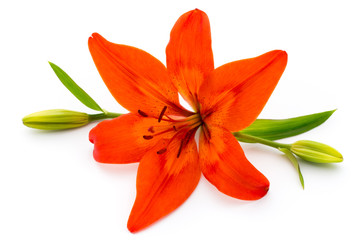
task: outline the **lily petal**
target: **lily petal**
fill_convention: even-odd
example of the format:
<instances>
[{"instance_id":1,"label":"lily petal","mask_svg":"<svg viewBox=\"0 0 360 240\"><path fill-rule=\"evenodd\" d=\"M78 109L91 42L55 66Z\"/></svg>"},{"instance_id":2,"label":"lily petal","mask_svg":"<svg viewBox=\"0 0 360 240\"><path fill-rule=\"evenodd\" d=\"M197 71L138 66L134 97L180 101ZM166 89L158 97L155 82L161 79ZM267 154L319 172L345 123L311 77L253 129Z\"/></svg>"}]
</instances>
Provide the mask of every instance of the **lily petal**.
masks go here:
<instances>
[{"instance_id":1,"label":"lily petal","mask_svg":"<svg viewBox=\"0 0 360 240\"><path fill-rule=\"evenodd\" d=\"M165 66L155 58L144 51L133 47L111 43L97 33L93 33L88 42L90 52L97 68L102 78L115 99L124 107L131 112L135 113L140 110L151 116L158 117L165 105L167 108L167 114L177 114L185 110L181 107L179 103L177 90L169 79Z\"/></svg>"},{"instance_id":2,"label":"lily petal","mask_svg":"<svg viewBox=\"0 0 360 240\"><path fill-rule=\"evenodd\" d=\"M255 200L264 196L267 192L269 188L269 182L266 177L255 168L246 158L241 147L233 135L228 130L218 127L208 126L207 130L208 132L201 131L199 149L199 157L202 171L206 179L216 187L221 192L235 198L246 200Z\"/></svg>"},{"instance_id":3,"label":"lily petal","mask_svg":"<svg viewBox=\"0 0 360 240\"><path fill-rule=\"evenodd\" d=\"M143 138L143 135L150 134L148 130L150 126L157 124L158 125L163 123L157 123L157 119L149 117L143 117L137 114L129 113L111 120L106 120L101 122L89 132L89 139L94 145L93 155L95 160L102 163L113 163L115 164L139 162L142 157L144 156L147 151L156 145L157 141L154 140L150 141Z\"/></svg>"},{"instance_id":4,"label":"lily petal","mask_svg":"<svg viewBox=\"0 0 360 240\"><path fill-rule=\"evenodd\" d=\"M277 84L287 64L287 55L286 51L276 50L267 53L255 58L241 60L226 64L215 69L209 80L201 86L200 93L201 97L200 101L202 114L209 117L205 120L209 123L225 126L229 131L238 131L247 127L255 120L262 110Z\"/></svg>"},{"instance_id":5,"label":"lily petal","mask_svg":"<svg viewBox=\"0 0 360 240\"><path fill-rule=\"evenodd\" d=\"M170 41L166 48L167 62L167 67L172 80L185 100L195 109L197 109L196 103L198 90L203 81L214 68L213 55L211 45L211 38L210 25L208 17L203 11L196 9L184 14L178 19L173 28L170 35Z\"/></svg>"},{"instance_id":6,"label":"lily petal","mask_svg":"<svg viewBox=\"0 0 360 240\"><path fill-rule=\"evenodd\" d=\"M180 141L180 135L169 144L164 140L156 146L154 151L150 151L141 159L137 176L137 194L136 199L128 220L128 227L129 231L134 232L138 231L148 226L171 212L181 205L191 194L197 186L201 173L199 164L196 144L193 138L183 147L181 154L177 157ZM165 144L169 146L165 153L159 154L155 150L162 148Z\"/></svg>"}]
</instances>

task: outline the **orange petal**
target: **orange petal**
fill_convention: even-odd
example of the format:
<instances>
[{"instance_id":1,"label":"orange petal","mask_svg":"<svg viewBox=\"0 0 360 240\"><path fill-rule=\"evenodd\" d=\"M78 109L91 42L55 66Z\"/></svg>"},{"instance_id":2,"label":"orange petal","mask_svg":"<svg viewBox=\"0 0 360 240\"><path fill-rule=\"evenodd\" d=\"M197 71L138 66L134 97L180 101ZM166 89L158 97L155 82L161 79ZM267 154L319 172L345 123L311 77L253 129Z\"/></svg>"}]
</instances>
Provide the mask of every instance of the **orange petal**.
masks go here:
<instances>
[{"instance_id":1,"label":"orange petal","mask_svg":"<svg viewBox=\"0 0 360 240\"><path fill-rule=\"evenodd\" d=\"M287 55L285 51L275 50L254 58L237 61L223 65L216 69L214 71L207 82L201 86L200 93L201 111L203 115L208 115L207 122L223 126L231 131L238 131L247 127L255 120L262 110L271 94L276 86L287 64Z\"/></svg>"},{"instance_id":2,"label":"orange petal","mask_svg":"<svg viewBox=\"0 0 360 240\"><path fill-rule=\"evenodd\" d=\"M139 162L146 152L154 146L155 146L158 140L155 139L147 140L142 137L150 134L149 127L159 124L156 119L149 117L142 117L139 115L130 113L111 120L106 120L101 122L90 131L89 138L92 143L94 143L94 148L93 155L95 160L102 163L113 163L117 164L122 163L130 163Z\"/></svg>"},{"instance_id":3,"label":"orange petal","mask_svg":"<svg viewBox=\"0 0 360 240\"><path fill-rule=\"evenodd\" d=\"M167 114L175 114L183 111L178 101L178 94L176 89L169 79L165 66L155 58L149 54L139 49L133 47L111 43L97 33L93 33L88 42L90 52L97 68L102 78L115 99L125 108L134 113L140 110L151 116L158 116L165 105L168 107Z\"/></svg>"},{"instance_id":4,"label":"orange petal","mask_svg":"<svg viewBox=\"0 0 360 240\"><path fill-rule=\"evenodd\" d=\"M128 220L128 227L129 231L134 232L138 231L148 226L171 212L181 205L191 194L197 186L201 173L199 164L196 144L193 138L181 149L181 154L177 157L181 141L180 136L174 138L170 144L164 140L163 142L159 142L157 147L152 148L155 150L149 152L141 159L137 176L137 194L136 199ZM161 154L157 154L156 151L165 145L169 145L167 151Z\"/></svg>"},{"instance_id":5,"label":"orange petal","mask_svg":"<svg viewBox=\"0 0 360 240\"><path fill-rule=\"evenodd\" d=\"M214 68L213 55L211 45L211 38L210 25L208 17L203 11L196 9L182 15L175 24L171 32L169 44L166 49L167 59L167 68L174 83L183 97L193 108L197 108L196 101L198 90L203 81Z\"/></svg>"},{"instance_id":6,"label":"orange petal","mask_svg":"<svg viewBox=\"0 0 360 240\"><path fill-rule=\"evenodd\" d=\"M241 147L233 135L229 131L219 127L214 127L208 126L208 131L207 135L203 130L200 136L199 157L203 174L218 190L232 197L245 200L255 200L261 198L267 193L269 186L269 182L266 177L255 168L246 158Z\"/></svg>"}]
</instances>

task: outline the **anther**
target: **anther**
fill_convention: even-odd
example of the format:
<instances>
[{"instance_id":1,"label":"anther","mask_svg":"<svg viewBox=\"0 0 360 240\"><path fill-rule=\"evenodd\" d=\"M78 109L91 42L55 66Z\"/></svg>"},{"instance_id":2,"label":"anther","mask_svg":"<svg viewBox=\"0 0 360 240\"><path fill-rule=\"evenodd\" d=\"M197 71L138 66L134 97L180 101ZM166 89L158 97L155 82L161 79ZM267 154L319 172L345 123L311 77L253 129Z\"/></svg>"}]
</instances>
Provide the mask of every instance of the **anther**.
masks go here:
<instances>
[{"instance_id":1,"label":"anther","mask_svg":"<svg viewBox=\"0 0 360 240\"><path fill-rule=\"evenodd\" d=\"M159 155L164 153L168 150L166 148L162 148L164 149L159 149L161 150L157 151L157 155L158 153Z\"/></svg>"},{"instance_id":2,"label":"anther","mask_svg":"<svg viewBox=\"0 0 360 240\"><path fill-rule=\"evenodd\" d=\"M161 112L159 116L158 121L159 123L161 121L165 112L167 108L167 106L164 106L164 107Z\"/></svg>"},{"instance_id":3,"label":"anther","mask_svg":"<svg viewBox=\"0 0 360 240\"><path fill-rule=\"evenodd\" d=\"M152 133L156 132L154 131L154 127L152 126L148 128L148 131Z\"/></svg>"},{"instance_id":4,"label":"anther","mask_svg":"<svg viewBox=\"0 0 360 240\"><path fill-rule=\"evenodd\" d=\"M146 140L149 140L153 138L153 136L151 135L145 135L142 137Z\"/></svg>"},{"instance_id":5,"label":"anther","mask_svg":"<svg viewBox=\"0 0 360 240\"><path fill-rule=\"evenodd\" d=\"M173 127L174 131L177 131L176 126L174 124Z\"/></svg>"},{"instance_id":6,"label":"anther","mask_svg":"<svg viewBox=\"0 0 360 240\"><path fill-rule=\"evenodd\" d=\"M148 117L148 115L144 112L140 110L138 110L138 112L141 116L146 117Z\"/></svg>"}]
</instances>

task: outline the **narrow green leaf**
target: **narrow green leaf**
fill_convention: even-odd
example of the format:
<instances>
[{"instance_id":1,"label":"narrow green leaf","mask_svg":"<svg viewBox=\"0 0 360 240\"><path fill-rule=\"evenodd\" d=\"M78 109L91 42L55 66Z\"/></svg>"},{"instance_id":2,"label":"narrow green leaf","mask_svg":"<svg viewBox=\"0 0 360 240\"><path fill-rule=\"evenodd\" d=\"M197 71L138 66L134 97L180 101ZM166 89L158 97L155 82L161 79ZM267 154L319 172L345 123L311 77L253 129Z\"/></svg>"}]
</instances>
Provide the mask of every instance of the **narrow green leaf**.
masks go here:
<instances>
[{"instance_id":1,"label":"narrow green leaf","mask_svg":"<svg viewBox=\"0 0 360 240\"><path fill-rule=\"evenodd\" d=\"M285 138L295 136L308 131L320 125L326 121L336 110L332 110L298 117L286 119L279 119L275 120L271 119L257 119L252 125L245 129L239 132L246 134L262 138L269 140L276 140Z\"/></svg>"},{"instance_id":2,"label":"narrow green leaf","mask_svg":"<svg viewBox=\"0 0 360 240\"><path fill-rule=\"evenodd\" d=\"M103 111L101 107L81 88L70 78L70 76L66 73L59 67L53 63L49 62L50 65L55 73L66 88L79 100L85 105L90 108L94 110L101 111Z\"/></svg>"},{"instance_id":3,"label":"narrow green leaf","mask_svg":"<svg viewBox=\"0 0 360 240\"><path fill-rule=\"evenodd\" d=\"M296 158L291 152L291 151L285 148L279 148L279 150L283 152L288 158L292 163L296 169L298 173L300 182L301 182L302 187L304 190L304 181L300 168L299 164Z\"/></svg>"}]
</instances>

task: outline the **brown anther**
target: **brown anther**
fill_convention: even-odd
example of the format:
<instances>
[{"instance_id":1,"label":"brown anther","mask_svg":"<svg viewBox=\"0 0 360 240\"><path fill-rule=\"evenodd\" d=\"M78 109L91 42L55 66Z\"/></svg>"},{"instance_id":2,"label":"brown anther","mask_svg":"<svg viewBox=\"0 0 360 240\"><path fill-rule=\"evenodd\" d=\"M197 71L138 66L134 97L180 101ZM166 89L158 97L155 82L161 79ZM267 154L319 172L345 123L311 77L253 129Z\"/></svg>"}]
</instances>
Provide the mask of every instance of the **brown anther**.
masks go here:
<instances>
[{"instance_id":1,"label":"brown anther","mask_svg":"<svg viewBox=\"0 0 360 240\"><path fill-rule=\"evenodd\" d=\"M164 106L164 107L161 112L158 119L158 122L162 122L161 121L167 108L167 106Z\"/></svg>"},{"instance_id":2,"label":"brown anther","mask_svg":"<svg viewBox=\"0 0 360 240\"><path fill-rule=\"evenodd\" d=\"M141 116L146 117L148 117L148 115L144 112L140 110L138 110L138 112Z\"/></svg>"},{"instance_id":3,"label":"brown anther","mask_svg":"<svg viewBox=\"0 0 360 240\"><path fill-rule=\"evenodd\" d=\"M162 154L166 152L168 150L166 148L162 148L164 149L159 149L161 150L157 151L157 154Z\"/></svg>"},{"instance_id":4,"label":"brown anther","mask_svg":"<svg viewBox=\"0 0 360 240\"><path fill-rule=\"evenodd\" d=\"M148 131L152 133L156 132L154 131L154 127L152 126L148 128Z\"/></svg>"},{"instance_id":5,"label":"brown anther","mask_svg":"<svg viewBox=\"0 0 360 240\"><path fill-rule=\"evenodd\" d=\"M142 137L146 140L149 140L153 138L153 136L151 135L145 135Z\"/></svg>"},{"instance_id":6,"label":"brown anther","mask_svg":"<svg viewBox=\"0 0 360 240\"><path fill-rule=\"evenodd\" d=\"M174 131L177 131L176 126L174 124L173 127Z\"/></svg>"}]
</instances>

